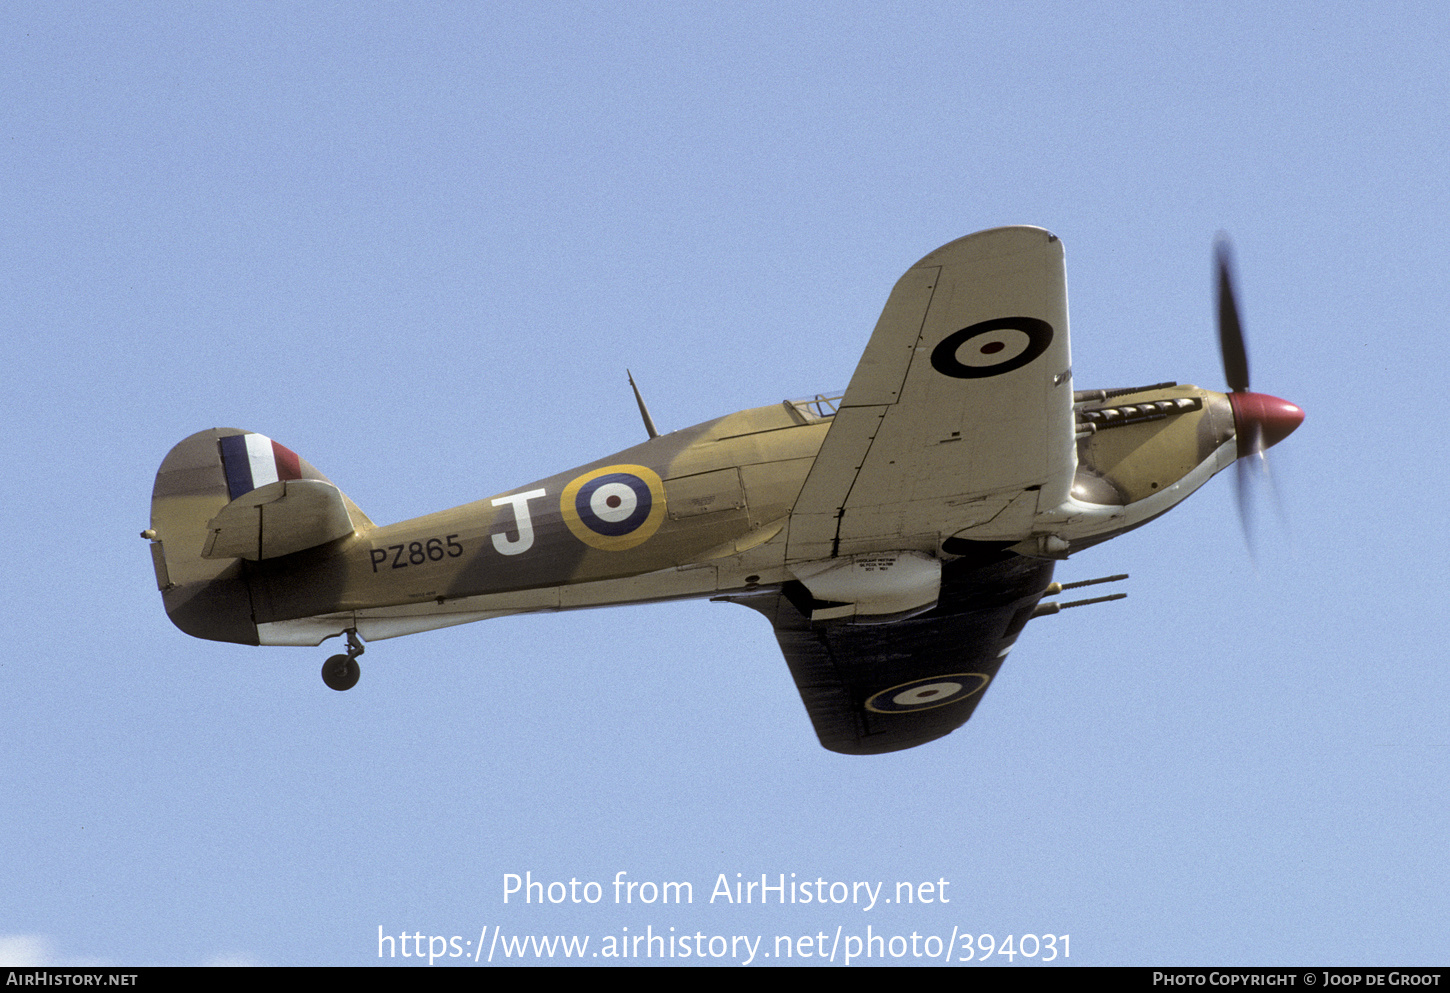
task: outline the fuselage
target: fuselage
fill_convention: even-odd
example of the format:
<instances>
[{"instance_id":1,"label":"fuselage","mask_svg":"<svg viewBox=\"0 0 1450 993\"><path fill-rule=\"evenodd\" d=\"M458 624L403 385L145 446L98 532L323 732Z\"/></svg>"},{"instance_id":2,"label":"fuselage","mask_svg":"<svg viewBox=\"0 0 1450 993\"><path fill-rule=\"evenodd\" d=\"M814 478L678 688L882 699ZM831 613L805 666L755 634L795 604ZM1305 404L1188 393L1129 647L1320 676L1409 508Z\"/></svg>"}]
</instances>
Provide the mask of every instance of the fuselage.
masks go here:
<instances>
[{"instance_id":1,"label":"fuselage","mask_svg":"<svg viewBox=\"0 0 1450 993\"><path fill-rule=\"evenodd\" d=\"M788 403L744 411L652 439L609 457L476 502L383 527L366 528L331 546L249 565L256 620L264 644L312 644L351 625L348 613L364 637L373 639L507 613L712 595L719 591L781 581L783 546L765 547L780 534L831 421Z\"/></svg>"},{"instance_id":2,"label":"fuselage","mask_svg":"<svg viewBox=\"0 0 1450 993\"><path fill-rule=\"evenodd\" d=\"M366 527L332 545L246 565L259 641L264 644L314 644L354 626L368 641L506 614L724 594L791 581L804 566L786 556L790 513L832 420L809 406L789 402L740 412L665 435L589 464L466 505L382 527ZM1170 508L1235 459L1232 413L1222 394L1176 385L1080 404L1078 484L1067 504L1039 512L1029 533L995 531L990 522L962 528L947 516L929 533L894 535L878 551L919 553L950 560L970 542L1020 544L1019 551L1057 558L1138 526ZM1152 419L1141 416L1156 404L1167 411Z\"/></svg>"}]
</instances>

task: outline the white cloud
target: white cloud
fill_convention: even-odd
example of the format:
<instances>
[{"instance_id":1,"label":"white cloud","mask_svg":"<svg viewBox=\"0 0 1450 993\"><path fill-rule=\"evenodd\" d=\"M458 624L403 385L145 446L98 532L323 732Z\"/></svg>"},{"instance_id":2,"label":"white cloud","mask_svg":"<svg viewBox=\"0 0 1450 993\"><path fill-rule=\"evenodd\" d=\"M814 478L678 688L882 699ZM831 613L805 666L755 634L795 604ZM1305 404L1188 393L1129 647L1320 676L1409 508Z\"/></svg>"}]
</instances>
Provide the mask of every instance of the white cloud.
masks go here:
<instances>
[{"instance_id":1,"label":"white cloud","mask_svg":"<svg viewBox=\"0 0 1450 993\"><path fill-rule=\"evenodd\" d=\"M113 964L96 958L81 956L62 956L56 952L52 942L43 935L0 935L0 967L99 966ZM250 955L240 952L217 953L201 963L206 966L231 967L249 967L262 965L261 961ZM133 965L140 963L123 963Z\"/></svg>"},{"instance_id":2,"label":"white cloud","mask_svg":"<svg viewBox=\"0 0 1450 993\"><path fill-rule=\"evenodd\" d=\"M38 935L0 935L0 966L46 966L58 964L48 940Z\"/></svg>"}]
</instances>

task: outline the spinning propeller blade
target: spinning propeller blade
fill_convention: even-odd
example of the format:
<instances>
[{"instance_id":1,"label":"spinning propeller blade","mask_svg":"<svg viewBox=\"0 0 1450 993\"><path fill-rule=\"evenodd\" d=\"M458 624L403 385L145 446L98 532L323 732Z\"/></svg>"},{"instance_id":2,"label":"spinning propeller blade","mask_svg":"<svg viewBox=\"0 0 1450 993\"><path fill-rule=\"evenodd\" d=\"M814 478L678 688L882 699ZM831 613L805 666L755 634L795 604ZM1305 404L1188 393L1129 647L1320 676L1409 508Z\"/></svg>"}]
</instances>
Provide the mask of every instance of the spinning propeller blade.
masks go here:
<instances>
[{"instance_id":1,"label":"spinning propeller blade","mask_svg":"<svg viewBox=\"0 0 1450 993\"><path fill-rule=\"evenodd\" d=\"M1249 375L1246 348L1235 294L1231 245L1226 235L1222 232L1215 238L1215 257L1217 273L1217 305L1220 348L1227 382L1232 392L1248 391Z\"/></svg>"},{"instance_id":2,"label":"spinning propeller blade","mask_svg":"<svg viewBox=\"0 0 1450 993\"><path fill-rule=\"evenodd\" d=\"M1292 433L1303 422L1304 412L1296 405L1269 395L1250 392L1248 358L1235 289L1231 246L1226 234L1220 233L1215 241L1218 333L1226 380L1231 390L1229 398L1232 407L1238 444L1236 475L1238 505L1246 540L1252 553L1251 510L1255 463L1261 475L1268 477L1266 450Z\"/></svg>"}]
</instances>

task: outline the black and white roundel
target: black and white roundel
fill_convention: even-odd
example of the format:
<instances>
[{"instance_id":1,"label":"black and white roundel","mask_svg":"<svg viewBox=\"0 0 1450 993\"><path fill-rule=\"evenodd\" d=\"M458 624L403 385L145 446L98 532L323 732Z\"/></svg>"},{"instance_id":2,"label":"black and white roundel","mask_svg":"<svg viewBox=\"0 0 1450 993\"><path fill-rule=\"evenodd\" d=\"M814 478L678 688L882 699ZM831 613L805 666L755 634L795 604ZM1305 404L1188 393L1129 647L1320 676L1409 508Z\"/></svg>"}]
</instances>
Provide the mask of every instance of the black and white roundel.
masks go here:
<instances>
[{"instance_id":1,"label":"black and white roundel","mask_svg":"<svg viewBox=\"0 0 1450 993\"><path fill-rule=\"evenodd\" d=\"M561 497L561 513L566 524L579 539L592 547L613 551L623 550L641 544L657 530L665 515L665 498L663 485L657 474L644 466L607 466L576 478L567 485Z\"/></svg>"},{"instance_id":2,"label":"black and white roundel","mask_svg":"<svg viewBox=\"0 0 1450 993\"><path fill-rule=\"evenodd\" d=\"M931 365L940 373L955 378L981 378L1003 374L1025 366L1044 353L1051 344L1054 334L1052 327L1045 321L1028 317L1006 317L981 322L962 329L944 338L931 353Z\"/></svg>"},{"instance_id":3,"label":"black and white roundel","mask_svg":"<svg viewBox=\"0 0 1450 993\"><path fill-rule=\"evenodd\" d=\"M865 702L866 710L886 714L901 714L926 710L959 702L981 691L991 678L983 673L956 673L921 678L897 685L874 694Z\"/></svg>"}]
</instances>

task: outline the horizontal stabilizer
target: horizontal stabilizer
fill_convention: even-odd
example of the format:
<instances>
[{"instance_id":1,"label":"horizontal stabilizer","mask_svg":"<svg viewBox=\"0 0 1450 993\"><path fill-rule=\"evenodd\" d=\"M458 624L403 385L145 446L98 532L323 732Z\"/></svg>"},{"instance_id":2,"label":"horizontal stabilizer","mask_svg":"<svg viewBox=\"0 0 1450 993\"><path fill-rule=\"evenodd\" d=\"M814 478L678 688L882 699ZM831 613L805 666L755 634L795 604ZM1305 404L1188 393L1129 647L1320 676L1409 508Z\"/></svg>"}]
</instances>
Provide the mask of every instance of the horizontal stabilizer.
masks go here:
<instances>
[{"instance_id":1,"label":"horizontal stabilizer","mask_svg":"<svg viewBox=\"0 0 1450 993\"><path fill-rule=\"evenodd\" d=\"M329 481L315 479L288 479L270 483L246 492L226 505L207 525L209 533L201 555L210 559L241 558L255 561L283 556L332 541L353 533L355 528L341 491Z\"/></svg>"}]
</instances>

